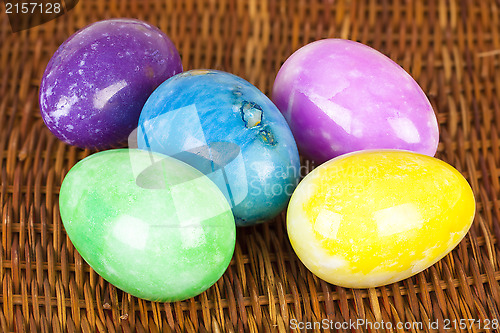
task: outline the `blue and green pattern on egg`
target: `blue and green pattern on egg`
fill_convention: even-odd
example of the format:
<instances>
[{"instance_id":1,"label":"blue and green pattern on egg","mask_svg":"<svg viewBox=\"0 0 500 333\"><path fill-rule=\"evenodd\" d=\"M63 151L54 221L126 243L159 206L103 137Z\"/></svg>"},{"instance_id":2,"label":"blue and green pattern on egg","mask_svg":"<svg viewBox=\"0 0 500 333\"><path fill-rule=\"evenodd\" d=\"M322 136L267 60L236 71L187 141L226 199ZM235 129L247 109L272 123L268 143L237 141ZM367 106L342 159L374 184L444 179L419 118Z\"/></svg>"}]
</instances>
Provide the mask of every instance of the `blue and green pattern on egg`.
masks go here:
<instances>
[{"instance_id":1,"label":"blue and green pattern on egg","mask_svg":"<svg viewBox=\"0 0 500 333\"><path fill-rule=\"evenodd\" d=\"M285 120L277 108L262 92L245 80L229 73L213 70L191 70L177 75L167 80L155 90L146 103L142 111L137 132L138 147L172 156L195 167L216 183L226 197L232 208L237 225L242 226L251 225L265 221L278 215L285 207L299 180L299 157L295 141Z\"/></svg>"}]
</instances>

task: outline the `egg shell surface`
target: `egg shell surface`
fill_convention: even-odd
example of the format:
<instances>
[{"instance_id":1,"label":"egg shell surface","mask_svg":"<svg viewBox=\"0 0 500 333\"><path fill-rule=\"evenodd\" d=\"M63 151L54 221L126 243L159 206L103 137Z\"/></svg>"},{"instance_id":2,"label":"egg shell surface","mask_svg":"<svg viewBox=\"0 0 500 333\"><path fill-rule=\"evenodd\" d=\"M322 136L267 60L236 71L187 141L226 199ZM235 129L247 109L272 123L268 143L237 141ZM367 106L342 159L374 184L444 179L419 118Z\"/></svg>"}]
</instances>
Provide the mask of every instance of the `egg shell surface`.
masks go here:
<instances>
[{"instance_id":1,"label":"egg shell surface","mask_svg":"<svg viewBox=\"0 0 500 333\"><path fill-rule=\"evenodd\" d=\"M292 134L284 118L277 108L262 92L245 80L229 73L213 70L192 70L175 76L163 83L151 96L146 103L140 116L137 137L138 148L162 153L179 159L197 168L218 185L232 207L236 222L240 226L247 226L266 221L278 215L285 207L298 182L300 169L298 151Z\"/></svg>"},{"instance_id":2,"label":"egg shell surface","mask_svg":"<svg viewBox=\"0 0 500 333\"><path fill-rule=\"evenodd\" d=\"M62 141L81 148L100 149L116 147L125 143L130 133L136 128L140 113L145 102L154 89L166 79L182 71L181 59L173 43L162 31L146 22L134 19L111 19L94 23L78 31L61 44L50 60L45 70L40 86L39 101L42 118L52 133Z\"/></svg>"},{"instance_id":3,"label":"egg shell surface","mask_svg":"<svg viewBox=\"0 0 500 333\"><path fill-rule=\"evenodd\" d=\"M66 231L73 244L85 261L103 278L120 289L137 297L153 301L178 301L198 295L215 283L222 275L228 266L235 247L235 224L231 210L225 198L215 184L197 170L178 160L158 154L139 150L117 149L96 153L77 163L64 178L59 197L60 214Z\"/></svg>"},{"instance_id":4,"label":"egg shell surface","mask_svg":"<svg viewBox=\"0 0 500 333\"><path fill-rule=\"evenodd\" d=\"M438 123L431 104L417 82L401 67L385 55L368 46L352 41L340 39L324 39L306 45L291 55L282 66L274 82L272 99L285 117L294 135L301 154L321 163L340 155L354 151L372 149L399 149L408 150L432 156L436 153L439 138Z\"/></svg>"},{"instance_id":5,"label":"egg shell surface","mask_svg":"<svg viewBox=\"0 0 500 333\"><path fill-rule=\"evenodd\" d=\"M472 190L463 176L454 168L442 161L425 155L396 150L358 152L344 155L328 161L312 171L299 184L290 201L287 213L287 229L291 245L300 259L310 271L322 279L333 284L350 288L368 288L389 284L409 277L431 266L451 251L466 234L472 223L475 212L475 202Z\"/></svg>"}]
</instances>

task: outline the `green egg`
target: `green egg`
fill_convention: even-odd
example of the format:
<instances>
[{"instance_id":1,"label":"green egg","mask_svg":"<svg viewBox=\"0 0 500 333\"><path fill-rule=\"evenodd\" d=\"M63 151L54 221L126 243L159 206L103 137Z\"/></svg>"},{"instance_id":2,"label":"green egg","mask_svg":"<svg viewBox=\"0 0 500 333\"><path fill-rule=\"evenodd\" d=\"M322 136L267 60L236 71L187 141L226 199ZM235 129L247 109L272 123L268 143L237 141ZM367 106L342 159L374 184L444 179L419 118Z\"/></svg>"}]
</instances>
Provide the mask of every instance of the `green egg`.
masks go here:
<instances>
[{"instance_id":1,"label":"green egg","mask_svg":"<svg viewBox=\"0 0 500 333\"><path fill-rule=\"evenodd\" d=\"M235 223L230 207L223 194L214 183L194 168L178 160L159 154L133 149L118 149L100 152L86 158L75 165L66 176L61 187L59 200L61 217L66 231L74 246L89 265L105 279L120 289L137 297L153 301L178 301L198 295L207 289L219 279L227 268L233 254L235 245Z\"/></svg>"}]
</instances>

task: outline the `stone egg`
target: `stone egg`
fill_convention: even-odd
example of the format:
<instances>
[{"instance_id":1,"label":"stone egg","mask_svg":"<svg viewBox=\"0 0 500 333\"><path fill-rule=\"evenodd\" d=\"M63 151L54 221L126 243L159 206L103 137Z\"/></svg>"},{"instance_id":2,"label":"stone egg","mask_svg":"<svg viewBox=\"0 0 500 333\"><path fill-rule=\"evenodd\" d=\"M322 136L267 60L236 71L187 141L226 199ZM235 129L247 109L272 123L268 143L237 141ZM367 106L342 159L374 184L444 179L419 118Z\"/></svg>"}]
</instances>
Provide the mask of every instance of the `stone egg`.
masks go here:
<instances>
[{"instance_id":1,"label":"stone egg","mask_svg":"<svg viewBox=\"0 0 500 333\"><path fill-rule=\"evenodd\" d=\"M174 76L162 84L151 96L146 103L141 113L137 135L138 148L162 153L179 159L197 168L217 184L226 197L231 206L238 225L244 226L262 222L274 217L284 209L298 181L300 164L297 148L291 132L284 118L277 108L262 92L245 80L229 73L212 70L193 70Z\"/></svg>"},{"instance_id":2,"label":"stone egg","mask_svg":"<svg viewBox=\"0 0 500 333\"><path fill-rule=\"evenodd\" d=\"M65 229L74 246L89 265L106 280L120 289L137 297L153 301L178 301L198 295L215 283L222 275L228 266L234 250L236 228L231 210L224 196L214 183L194 168L178 160L158 154L139 150L116 149L96 153L77 163L65 177L61 187L59 200L60 212Z\"/></svg>"},{"instance_id":3,"label":"stone egg","mask_svg":"<svg viewBox=\"0 0 500 333\"><path fill-rule=\"evenodd\" d=\"M475 212L475 202L472 190L463 176L453 167L435 158L411 152L391 150L357 152L340 156L321 165L306 176L297 187L290 201L287 213L287 228L291 245L300 259L310 271L325 281L347 288L371 288L399 281L409 277L431 266L451 251L464 237L472 224Z\"/></svg>"},{"instance_id":4,"label":"stone egg","mask_svg":"<svg viewBox=\"0 0 500 333\"><path fill-rule=\"evenodd\" d=\"M175 47L168 37L157 28L143 21L132 19L111 19L94 23L80 30L67 39L57 50L47 65L40 85L39 100L40 108L43 120L52 133L62 141L82 148L101 149L115 147L124 143L131 132L136 128L141 110L148 97L161 82L182 71L181 59Z\"/></svg>"},{"instance_id":5,"label":"stone egg","mask_svg":"<svg viewBox=\"0 0 500 333\"><path fill-rule=\"evenodd\" d=\"M429 100L417 83L403 68L381 53L365 45L353 41L338 39L325 39L308 44L291 55L280 69L273 86L273 100L285 117L294 135L300 152L305 156L321 163L342 154L360 150L373 149L397 149L408 150L432 156L436 153L439 137L437 120Z\"/></svg>"}]
</instances>

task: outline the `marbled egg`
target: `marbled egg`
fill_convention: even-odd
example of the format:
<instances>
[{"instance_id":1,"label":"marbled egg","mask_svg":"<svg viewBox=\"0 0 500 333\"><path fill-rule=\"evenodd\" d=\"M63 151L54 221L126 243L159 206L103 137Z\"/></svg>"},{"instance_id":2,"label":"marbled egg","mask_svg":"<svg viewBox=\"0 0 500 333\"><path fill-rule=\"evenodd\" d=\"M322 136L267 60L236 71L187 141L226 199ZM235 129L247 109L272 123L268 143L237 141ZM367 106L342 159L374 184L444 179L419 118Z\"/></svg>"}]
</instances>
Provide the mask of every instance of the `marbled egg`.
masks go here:
<instances>
[{"instance_id":1,"label":"marbled egg","mask_svg":"<svg viewBox=\"0 0 500 333\"><path fill-rule=\"evenodd\" d=\"M157 28L145 22L133 19L111 19L94 23L75 33L62 44L48 63L41 82L39 100L42 117L46 125L55 136L67 143L83 148L91 148L104 149L125 143L128 136L136 127L143 106L149 96L161 82L182 71L181 59L175 47L168 37Z\"/></svg>"},{"instance_id":2,"label":"marbled egg","mask_svg":"<svg viewBox=\"0 0 500 333\"><path fill-rule=\"evenodd\" d=\"M225 195L232 208L238 225L249 225L265 221L279 214L285 207L299 179L299 156L293 136L284 118L277 108L262 92L245 80L229 73L212 70L194 70L174 76L162 84L151 96L146 103L140 116L137 139L139 148L159 152L179 159L195 167L216 183Z\"/></svg>"},{"instance_id":3,"label":"marbled egg","mask_svg":"<svg viewBox=\"0 0 500 333\"><path fill-rule=\"evenodd\" d=\"M105 279L120 289L137 297L155 301L174 301L186 299L199 294L208 288L220 278L228 266L235 247L235 224L231 210L224 196L214 183L194 168L173 158L141 150L117 149L96 153L77 163L64 178L59 199L61 217L66 231L74 246L89 265Z\"/></svg>"},{"instance_id":4,"label":"marbled egg","mask_svg":"<svg viewBox=\"0 0 500 333\"><path fill-rule=\"evenodd\" d=\"M301 154L321 163L339 155L359 150L374 149L403 149L434 156L439 141L438 124L430 102L415 80L401 67L383 54L365 45L353 41L338 39L325 39L308 44L291 55L281 68L276 78L273 89L273 101L284 115L294 135Z\"/></svg>"},{"instance_id":5,"label":"marbled egg","mask_svg":"<svg viewBox=\"0 0 500 333\"><path fill-rule=\"evenodd\" d=\"M446 255L463 239L472 224L475 212L475 200L469 184L457 170L444 162L432 157L411 152L391 150L355 152L338 157L321 165L305 177L298 186L290 201L287 213L287 231L293 248L300 259L311 272L330 283L348 288L365 288L381 286L407 278L429 267Z\"/></svg>"}]
</instances>

